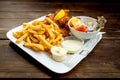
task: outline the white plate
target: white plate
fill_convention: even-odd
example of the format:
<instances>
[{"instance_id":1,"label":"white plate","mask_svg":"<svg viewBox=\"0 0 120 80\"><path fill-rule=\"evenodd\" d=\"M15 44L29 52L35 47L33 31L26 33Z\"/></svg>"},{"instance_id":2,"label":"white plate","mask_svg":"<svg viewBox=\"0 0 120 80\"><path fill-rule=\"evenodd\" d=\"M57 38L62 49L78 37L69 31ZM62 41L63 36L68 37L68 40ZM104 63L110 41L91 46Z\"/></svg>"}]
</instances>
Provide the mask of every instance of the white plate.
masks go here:
<instances>
[{"instance_id":1,"label":"white plate","mask_svg":"<svg viewBox=\"0 0 120 80\"><path fill-rule=\"evenodd\" d=\"M16 42L16 38L12 35L12 33L21 29L22 29L22 25L20 26L19 26L8 31L6 35L7 35L8 39L9 39L15 44L24 51L39 62L40 63L42 64L49 69L54 72L57 73L61 74L66 73L73 69L79 62L85 58L100 40L101 40L102 36L101 34L96 36L96 37L90 40L85 41L85 45L83 46L87 46L84 48L88 48L88 49L87 53L86 51L82 51L82 53L80 53L80 51L72 55L69 55L65 61L61 62L57 62L52 59L50 55L49 55L45 52L38 52L38 53L33 51L30 49L23 46L23 42L24 44L23 40L21 43L17 44L16 44L15 40ZM75 61L72 65L68 65L70 64L70 60L71 61L77 56L81 56L79 58L75 58L76 59L76 63ZM44 16L41 17L36 20L42 20L46 17ZM30 22L27 23L32 23L34 20Z\"/></svg>"}]
</instances>

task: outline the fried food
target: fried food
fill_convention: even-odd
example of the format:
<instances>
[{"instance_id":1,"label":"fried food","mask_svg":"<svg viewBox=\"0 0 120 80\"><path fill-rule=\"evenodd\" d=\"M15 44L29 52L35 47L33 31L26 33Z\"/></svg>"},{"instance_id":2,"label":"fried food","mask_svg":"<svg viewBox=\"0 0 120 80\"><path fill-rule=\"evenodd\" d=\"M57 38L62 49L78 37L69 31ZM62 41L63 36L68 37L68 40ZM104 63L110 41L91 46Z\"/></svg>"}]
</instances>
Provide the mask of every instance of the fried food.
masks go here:
<instances>
[{"instance_id":1,"label":"fried food","mask_svg":"<svg viewBox=\"0 0 120 80\"><path fill-rule=\"evenodd\" d=\"M65 36L68 36L70 31L69 30L67 23L68 23L69 20L70 18L69 18L69 10L66 9L64 10L62 9L61 10L58 9L57 11L55 11L55 13L53 13L47 16L48 17L53 20L54 22L59 25L60 28L61 30L61 31L64 31L62 33L65 38ZM58 15L59 14L61 17L59 17L59 19L56 20L55 17L56 17L56 15ZM59 13L61 12L61 15ZM63 11L65 11L63 12ZM65 13L65 14L64 14ZM63 16L64 15L64 16ZM63 33L64 32L64 33Z\"/></svg>"},{"instance_id":2,"label":"fried food","mask_svg":"<svg viewBox=\"0 0 120 80\"><path fill-rule=\"evenodd\" d=\"M17 38L16 43L20 43L21 41L25 41L24 42L23 46L27 47L37 52L39 51L43 51L43 50L47 51L50 50L51 47L55 45L60 45L60 43L63 38L63 36L61 32L62 32L58 25L53 21L49 18L47 16L43 21L37 20L34 21L30 24L27 23L23 23L23 28L21 30L14 32L13 31L13 36Z\"/></svg>"}]
</instances>

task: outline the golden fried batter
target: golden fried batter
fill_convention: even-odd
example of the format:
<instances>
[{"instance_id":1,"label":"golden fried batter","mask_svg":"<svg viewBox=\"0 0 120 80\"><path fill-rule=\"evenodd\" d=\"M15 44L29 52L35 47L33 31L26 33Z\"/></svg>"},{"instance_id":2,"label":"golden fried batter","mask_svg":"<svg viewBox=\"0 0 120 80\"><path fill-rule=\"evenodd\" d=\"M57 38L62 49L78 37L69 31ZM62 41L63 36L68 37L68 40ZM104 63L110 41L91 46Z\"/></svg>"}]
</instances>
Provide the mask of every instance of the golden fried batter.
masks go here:
<instances>
[{"instance_id":1,"label":"golden fried batter","mask_svg":"<svg viewBox=\"0 0 120 80\"><path fill-rule=\"evenodd\" d=\"M56 15L60 10L59 9L54 12L56 13L53 13L47 16L48 17L54 21L54 22L58 24L61 30L64 37L69 35L69 29L67 24L70 18L69 17L69 10L65 9L64 12L65 10L65 16L58 20L54 20L54 18Z\"/></svg>"}]
</instances>

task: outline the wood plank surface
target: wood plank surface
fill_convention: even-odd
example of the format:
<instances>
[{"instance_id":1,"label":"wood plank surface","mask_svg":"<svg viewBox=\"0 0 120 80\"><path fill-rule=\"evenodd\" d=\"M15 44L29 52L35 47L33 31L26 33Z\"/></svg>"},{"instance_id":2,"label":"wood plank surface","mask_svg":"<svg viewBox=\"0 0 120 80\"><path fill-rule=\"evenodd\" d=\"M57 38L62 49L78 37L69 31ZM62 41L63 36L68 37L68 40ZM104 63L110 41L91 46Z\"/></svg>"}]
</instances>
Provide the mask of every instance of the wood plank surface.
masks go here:
<instances>
[{"instance_id":1,"label":"wood plank surface","mask_svg":"<svg viewBox=\"0 0 120 80\"><path fill-rule=\"evenodd\" d=\"M67 1L61 0L62 1L52 0L0 0L0 78L120 78L120 7L120 3L116 1L116 2L106 0L105 2L102 0L99 1L95 0L90 0L92 1L86 0L71 0L71 2L66 0ZM55 11L58 9L70 9L70 16L76 16L80 15L85 16L90 16L94 18L95 18L102 15L107 19L107 23L105 26L104 30L101 30L107 32L103 35L102 39L88 56L75 67L74 69L67 73L63 74L57 74L49 70L41 64L39 63L15 45L7 38L6 33L10 30L16 27L21 25L24 22L28 22Z\"/></svg>"},{"instance_id":2,"label":"wood plank surface","mask_svg":"<svg viewBox=\"0 0 120 80\"><path fill-rule=\"evenodd\" d=\"M0 68L0 77L33 77L46 78L55 77L56 74L59 77L69 77L67 78L76 77L89 77L102 78L107 77L112 78L119 77L120 67L119 69L120 64L119 59L120 61L120 56L118 52L120 48L119 43L120 45L120 41L118 40L101 40L100 42L88 56L87 58L86 58L71 71L67 74L68 73L60 75L59 75L52 72L36 61L31 57L24 52L19 48L8 40L0 40L0 42L2 46L0 46L0 50L2 53L0 55L1 56L0 61L1 59L0 63L1 67ZM108 43L114 43L114 45L112 46ZM19 74L15 76L14 75L14 74ZM52 73L53 75L50 74ZM109 54L108 52L109 50ZM109 46L111 47L108 47Z\"/></svg>"}]
</instances>

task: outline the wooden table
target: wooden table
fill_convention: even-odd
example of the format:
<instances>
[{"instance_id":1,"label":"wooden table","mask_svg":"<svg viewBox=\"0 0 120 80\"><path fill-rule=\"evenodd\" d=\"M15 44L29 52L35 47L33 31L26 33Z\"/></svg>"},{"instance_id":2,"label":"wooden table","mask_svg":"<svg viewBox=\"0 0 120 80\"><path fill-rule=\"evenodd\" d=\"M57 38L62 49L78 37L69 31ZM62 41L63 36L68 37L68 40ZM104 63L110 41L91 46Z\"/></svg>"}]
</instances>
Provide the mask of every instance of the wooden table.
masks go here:
<instances>
[{"instance_id":1,"label":"wooden table","mask_svg":"<svg viewBox=\"0 0 120 80\"><path fill-rule=\"evenodd\" d=\"M120 3L114 2L95 2L95 0L92 0L92 2L82 0L78 2L79 1L74 2L74 0L71 2L67 2L51 0L46 2L43 0L0 0L0 78L120 78L120 7ZM20 25L24 22L28 22L34 19L38 18L51 12L53 12L58 9L70 9L70 15L72 16L81 15L86 16L90 16L95 18L102 15L107 19L107 23L105 26L104 30L101 30L106 32L107 33L103 35L102 39L88 56L82 61L73 69L69 72L64 74L57 74L52 72L40 64L25 53L14 45L14 44L10 42L6 36L7 31Z\"/></svg>"}]
</instances>

